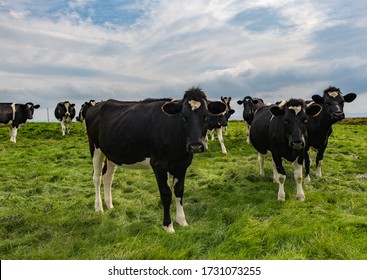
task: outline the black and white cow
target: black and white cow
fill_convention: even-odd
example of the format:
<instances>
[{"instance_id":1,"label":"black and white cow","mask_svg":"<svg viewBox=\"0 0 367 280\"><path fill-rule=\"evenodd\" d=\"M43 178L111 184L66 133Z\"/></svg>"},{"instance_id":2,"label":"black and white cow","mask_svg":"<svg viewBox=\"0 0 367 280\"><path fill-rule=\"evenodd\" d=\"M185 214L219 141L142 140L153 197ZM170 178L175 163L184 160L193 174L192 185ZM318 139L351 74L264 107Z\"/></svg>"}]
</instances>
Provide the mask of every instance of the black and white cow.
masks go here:
<instances>
[{"instance_id":1,"label":"black and white cow","mask_svg":"<svg viewBox=\"0 0 367 280\"><path fill-rule=\"evenodd\" d=\"M57 119L61 122L62 135L65 136L65 132L69 133L71 123L76 114L75 108L75 104L68 102L70 101L65 101L63 102L59 102L56 107L54 112L56 119Z\"/></svg>"},{"instance_id":2,"label":"black and white cow","mask_svg":"<svg viewBox=\"0 0 367 280\"><path fill-rule=\"evenodd\" d=\"M279 183L278 200L285 201L285 196L284 185L286 177L286 173L282 163L282 158L294 163L294 176L297 186L297 198L302 201L306 198L302 188L302 168L307 140L307 129L308 115L315 115L321 110L321 106L315 104L306 108L306 103L301 99L292 99L284 103L282 107L274 105L272 106L264 106L260 108L255 112L250 131L250 138L252 144L258 152L258 156L260 165L260 175L264 176L264 162L267 152L271 151L273 162L273 180Z\"/></svg>"},{"instance_id":3,"label":"black and white cow","mask_svg":"<svg viewBox=\"0 0 367 280\"><path fill-rule=\"evenodd\" d=\"M35 105L29 102L25 104L5 103L0 103L0 126L9 126L10 130L10 141L16 143L17 130L22 124L26 123L27 119L33 119L34 109L38 109L41 105Z\"/></svg>"},{"instance_id":4,"label":"black and white cow","mask_svg":"<svg viewBox=\"0 0 367 280\"><path fill-rule=\"evenodd\" d=\"M208 131L206 139L206 146L208 143L208 137L210 136L212 141L213 139L214 141L214 134L216 133L221 146L221 150L223 154L227 155L227 151L225 145L224 146L223 132L227 133L228 121L230 117L235 111L230 106L231 97L221 97L221 101L227 106L226 111L222 114L218 116L215 116L209 117L208 126Z\"/></svg>"},{"instance_id":5,"label":"black and white cow","mask_svg":"<svg viewBox=\"0 0 367 280\"><path fill-rule=\"evenodd\" d=\"M247 135L246 140L247 143L250 143L250 130L251 124L253 120L254 114L257 109L263 106L264 106L264 102L262 99L258 98L253 98L249 96L247 96L242 100L238 100L237 102L239 105L243 105L243 118L245 122L246 131Z\"/></svg>"},{"instance_id":6,"label":"black and white cow","mask_svg":"<svg viewBox=\"0 0 367 280\"><path fill-rule=\"evenodd\" d=\"M83 123L85 119L87 110L91 107L96 105L96 101L95 100L91 100L81 105L81 108L77 117L76 116L76 121Z\"/></svg>"},{"instance_id":7,"label":"black and white cow","mask_svg":"<svg viewBox=\"0 0 367 280\"><path fill-rule=\"evenodd\" d=\"M205 93L199 88L191 88L185 92L183 99L178 101L164 99L158 100L150 100L135 102L117 102L112 100L99 103L87 111L86 121L90 150L93 160L94 173L93 178L96 196L95 211L103 211L102 202L100 192L101 179L103 178L105 203L108 208L113 208L111 192L111 186L115 170L117 165L129 168L152 168L154 172L159 189L164 213L163 223L164 229L168 232L174 232L173 224L170 215L170 209L172 194L168 180L170 176L176 198L176 222L182 226L187 226L183 205L184 183L186 171L192 161L194 153L204 152L205 148L204 142L208 124L208 118L213 115L222 114L227 107L221 102L214 102L208 103Z\"/></svg>"},{"instance_id":8,"label":"black and white cow","mask_svg":"<svg viewBox=\"0 0 367 280\"><path fill-rule=\"evenodd\" d=\"M328 139L332 132L332 125L345 117L343 109L345 102L350 103L358 96L354 93L349 93L343 97L339 88L331 86L324 90L323 96L317 95L311 96L314 102L322 106L322 111L316 116L309 118L308 129L308 142L306 146L305 167L305 183L310 183L310 168L311 162L309 154L309 148L311 147L317 150L316 163L316 177L322 177L321 166L322 166L323 156L328 144Z\"/></svg>"}]
</instances>

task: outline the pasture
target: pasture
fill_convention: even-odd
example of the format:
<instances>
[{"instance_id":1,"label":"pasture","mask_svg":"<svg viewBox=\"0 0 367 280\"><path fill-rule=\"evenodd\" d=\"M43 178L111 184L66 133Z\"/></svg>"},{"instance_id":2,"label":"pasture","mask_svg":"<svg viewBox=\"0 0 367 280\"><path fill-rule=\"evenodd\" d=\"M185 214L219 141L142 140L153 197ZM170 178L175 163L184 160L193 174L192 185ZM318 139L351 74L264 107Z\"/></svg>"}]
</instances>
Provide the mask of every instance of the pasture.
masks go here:
<instances>
[{"instance_id":1,"label":"pasture","mask_svg":"<svg viewBox=\"0 0 367 280\"><path fill-rule=\"evenodd\" d=\"M92 181L92 162L89 154L87 137L82 124L72 123L70 135L62 136L59 123L27 123L19 130L16 144L10 142L7 128L0 128L0 259L148 259L196 260L237 259L301 259L339 259L346 260L367 259L367 119L345 121L335 125L324 159L323 178L315 179L313 166L311 184L304 186L306 202L299 202L296 198L296 190L291 163L283 164L287 172L285 203L277 201L278 184L272 182L271 157L266 158L265 178L260 177L256 151L253 147L245 142L245 130L243 122L230 121L228 135L223 138L228 151L228 156L222 156L218 140L209 141L209 150L201 154L196 154L187 174L185 187L184 208L189 227L182 228L175 224L176 234L167 234L162 228L162 208L154 175L151 170L129 170L117 169L112 191L115 208L101 213L94 212L94 187ZM174 204L171 208L174 217ZM313 162L316 154L312 153Z\"/></svg>"}]
</instances>

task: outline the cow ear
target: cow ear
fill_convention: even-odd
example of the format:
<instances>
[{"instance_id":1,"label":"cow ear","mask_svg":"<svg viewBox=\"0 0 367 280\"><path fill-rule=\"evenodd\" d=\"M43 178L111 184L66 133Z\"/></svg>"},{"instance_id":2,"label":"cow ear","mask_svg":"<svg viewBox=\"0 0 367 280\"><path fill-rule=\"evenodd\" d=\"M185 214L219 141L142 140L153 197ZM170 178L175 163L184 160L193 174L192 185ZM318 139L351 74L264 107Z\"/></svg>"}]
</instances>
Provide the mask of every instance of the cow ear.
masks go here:
<instances>
[{"instance_id":1,"label":"cow ear","mask_svg":"<svg viewBox=\"0 0 367 280\"><path fill-rule=\"evenodd\" d=\"M40 108L40 105L38 104L36 105L32 106L36 109Z\"/></svg>"},{"instance_id":2,"label":"cow ear","mask_svg":"<svg viewBox=\"0 0 367 280\"><path fill-rule=\"evenodd\" d=\"M227 112L231 115L235 113L235 110L231 109Z\"/></svg>"},{"instance_id":3,"label":"cow ear","mask_svg":"<svg viewBox=\"0 0 367 280\"><path fill-rule=\"evenodd\" d=\"M168 102L162 105L161 109L165 114L170 115L175 115L181 113L182 109L182 104L181 104L177 102L173 101L174 102Z\"/></svg>"},{"instance_id":4,"label":"cow ear","mask_svg":"<svg viewBox=\"0 0 367 280\"><path fill-rule=\"evenodd\" d=\"M73 103L69 105L73 106L71 107L75 107L75 104Z\"/></svg>"},{"instance_id":5,"label":"cow ear","mask_svg":"<svg viewBox=\"0 0 367 280\"><path fill-rule=\"evenodd\" d=\"M278 106L274 106L270 108L270 112L275 116L279 116L284 115L285 111L283 110L285 109Z\"/></svg>"},{"instance_id":6,"label":"cow ear","mask_svg":"<svg viewBox=\"0 0 367 280\"><path fill-rule=\"evenodd\" d=\"M216 115L222 114L226 111L227 107L223 102L217 101L213 101L215 102L210 102L208 105L208 110L211 114Z\"/></svg>"},{"instance_id":7,"label":"cow ear","mask_svg":"<svg viewBox=\"0 0 367 280\"><path fill-rule=\"evenodd\" d=\"M320 95L313 95L312 98L313 101L319 104L323 104L324 102L323 96L322 98Z\"/></svg>"},{"instance_id":8,"label":"cow ear","mask_svg":"<svg viewBox=\"0 0 367 280\"><path fill-rule=\"evenodd\" d=\"M255 99L251 102L256 105L257 104L259 104L257 103L260 101Z\"/></svg>"},{"instance_id":9,"label":"cow ear","mask_svg":"<svg viewBox=\"0 0 367 280\"><path fill-rule=\"evenodd\" d=\"M242 105L243 104L243 100L239 100L238 99L237 104Z\"/></svg>"},{"instance_id":10,"label":"cow ear","mask_svg":"<svg viewBox=\"0 0 367 280\"><path fill-rule=\"evenodd\" d=\"M349 103L353 101L354 101L354 99L358 96L354 93L349 93L343 97L345 101L345 102Z\"/></svg>"},{"instance_id":11,"label":"cow ear","mask_svg":"<svg viewBox=\"0 0 367 280\"><path fill-rule=\"evenodd\" d=\"M311 105L306 108L306 114L310 115L311 116L315 116L321 112L322 107L318 104L317 105L316 103Z\"/></svg>"}]
</instances>

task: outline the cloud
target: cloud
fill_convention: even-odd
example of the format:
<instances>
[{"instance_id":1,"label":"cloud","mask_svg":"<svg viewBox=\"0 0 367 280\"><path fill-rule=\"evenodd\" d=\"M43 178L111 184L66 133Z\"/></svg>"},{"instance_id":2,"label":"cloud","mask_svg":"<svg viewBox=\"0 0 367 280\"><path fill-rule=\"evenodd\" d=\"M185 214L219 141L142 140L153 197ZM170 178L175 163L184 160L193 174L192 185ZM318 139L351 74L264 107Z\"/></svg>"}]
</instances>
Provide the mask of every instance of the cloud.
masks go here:
<instances>
[{"instance_id":1,"label":"cloud","mask_svg":"<svg viewBox=\"0 0 367 280\"><path fill-rule=\"evenodd\" d=\"M364 100L367 93L366 75L367 45L366 19L363 11L365 3L361 0L350 3L346 7L343 1L293 1L289 0L233 1L170 1L166 0L106 1L78 0L72 1L18 0L5 2L0 7L0 100L23 102L35 100L44 107L52 107L59 101L69 99L79 106L88 99L104 100L111 98L132 100L150 97L167 97L180 98L185 90L194 85L200 85L212 100L225 95L232 95L232 100L241 99L247 95L259 96L271 102L281 98L298 97L307 98L332 84L347 92L354 91L358 94L358 100ZM359 104L346 106L346 111L367 116L367 105ZM241 108L236 108L236 118L241 118Z\"/></svg>"}]
</instances>

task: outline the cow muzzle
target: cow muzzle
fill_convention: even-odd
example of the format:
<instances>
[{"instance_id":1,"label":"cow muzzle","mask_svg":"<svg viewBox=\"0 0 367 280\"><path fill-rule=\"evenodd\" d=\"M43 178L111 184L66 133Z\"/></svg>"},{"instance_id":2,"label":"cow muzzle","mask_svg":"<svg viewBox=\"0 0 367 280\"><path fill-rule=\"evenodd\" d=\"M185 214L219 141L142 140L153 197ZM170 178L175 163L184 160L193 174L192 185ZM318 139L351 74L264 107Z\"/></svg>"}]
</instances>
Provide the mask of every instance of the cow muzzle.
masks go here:
<instances>
[{"instance_id":1,"label":"cow muzzle","mask_svg":"<svg viewBox=\"0 0 367 280\"><path fill-rule=\"evenodd\" d=\"M300 150L304 148L305 147L305 143L302 141L293 141L291 144L291 148L296 150Z\"/></svg>"},{"instance_id":2,"label":"cow muzzle","mask_svg":"<svg viewBox=\"0 0 367 280\"><path fill-rule=\"evenodd\" d=\"M202 143L193 143L188 145L188 151L194 153L200 153L205 151L205 145Z\"/></svg>"},{"instance_id":3,"label":"cow muzzle","mask_svg":"<svg viewBox=\"0 0 367 280\"><path fill-rule=\"evenodd\" d=\"M335 112L333 115L333 120L335 121L339 121L345 118L345 116L343 112Z\"/></svg>"}]
</instances>

